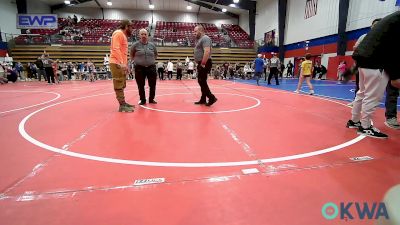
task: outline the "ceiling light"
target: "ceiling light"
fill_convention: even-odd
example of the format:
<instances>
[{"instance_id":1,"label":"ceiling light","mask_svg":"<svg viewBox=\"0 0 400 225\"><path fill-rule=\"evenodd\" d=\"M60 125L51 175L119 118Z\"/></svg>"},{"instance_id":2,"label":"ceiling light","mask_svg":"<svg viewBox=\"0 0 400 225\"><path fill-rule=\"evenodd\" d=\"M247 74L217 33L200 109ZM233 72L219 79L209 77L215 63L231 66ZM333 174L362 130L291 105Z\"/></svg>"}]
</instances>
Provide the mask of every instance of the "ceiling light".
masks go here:
<instances>
[{"instance_id":1,"label":"ceiling light","mask_svg":"<svg viewBox=\"0 0 400 225\"><path fill-rule=\"evenodd\" d=\"M236 7L236 5L235 4L231 4L228 6L232 7Z\"/></svg>"},{"instance_id":2,"label":"ceiling light","mask_svg":"<svg viewBox=\"0 0 400 225\"><path fill-rule=\"evenodd\" d=\"M107 1L107 5L110 6L112 6L112 2L111 1Z\"/></svg>"},{"instance_id":3,"label":"ceiling light","mask_svg":"<svg viewBox=\"0 0 400 225\"><path fill-rule=\"evenodd\" d=\"M150 4L149 7L150 9L154 9L155 6L152 4Z\"/></svg>"},{"instance_id":4,"label":"ceiling light","mask_svg":"<svg viewBox=\"0 0 400 225\"><path fill-rule=\"evenodd\" d=\"M228 9L224 8L223 7L222 12L227 12L227 10Z\"/></svg>"},{"instance_id":5,"label":"ceiling light","mask_svg":"<svg viewBox=\"0 0 400 225\"><path fill-rule=\"evenodd\" d=\"M239 3L239 0L233 0L234 3Z\"/></svg>"},{"instance_id":6,"label":"ceiling light","mask_svg":"<svg viewBox=\"0 0 400 225\"><path fill-rule=\"evenodd\" d=\"M189 5L185 8L187 8L187 10L191 10L192 8L193 7Z\"/></svg>"},{"instance_id":7,"label":"ceiling light","mask_svg":"<svg viewBox=\"0 0 400 225\"><path fill-rule=\"evenodd\" d=\"M70 4L70 1L66 0L63 2L66 4Z\"/></svg>"}]
</instances>

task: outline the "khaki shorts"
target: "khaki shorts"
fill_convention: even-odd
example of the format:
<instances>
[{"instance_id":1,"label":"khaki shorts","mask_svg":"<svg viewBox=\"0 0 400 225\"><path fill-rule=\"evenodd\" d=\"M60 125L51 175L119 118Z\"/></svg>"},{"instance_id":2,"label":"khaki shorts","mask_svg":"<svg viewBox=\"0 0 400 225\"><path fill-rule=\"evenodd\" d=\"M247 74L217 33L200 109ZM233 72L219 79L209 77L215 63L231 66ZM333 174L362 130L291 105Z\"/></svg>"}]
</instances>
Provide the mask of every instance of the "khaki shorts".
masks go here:
<instances>
[{"instance_id":1,"label":"khaki shorts","mask_svg":"<svg viewBox=\"0 0 400 225\"><path fill-rule=\"evenodd\" d=\"M126 87L126 76L125 72L120 65L116 64L110 64L110 68L113 80L114 89L116 90L123 89Z\"/></svg>"}]
</instances>

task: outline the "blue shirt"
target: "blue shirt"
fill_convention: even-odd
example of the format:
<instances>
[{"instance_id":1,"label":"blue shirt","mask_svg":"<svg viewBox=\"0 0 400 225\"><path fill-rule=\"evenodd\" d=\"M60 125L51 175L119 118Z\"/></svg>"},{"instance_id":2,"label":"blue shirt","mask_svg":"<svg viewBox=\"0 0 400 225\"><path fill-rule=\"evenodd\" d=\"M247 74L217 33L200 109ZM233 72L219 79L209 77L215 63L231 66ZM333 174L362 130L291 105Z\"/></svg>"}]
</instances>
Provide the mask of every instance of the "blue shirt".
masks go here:
<instances>
[{"instance_id":1,"label":"blue shirt","mask_svg":"<svg viewBox=\"0 0 400 225\"><path fill-rule=\"evenodd\" d=\"M255 62L255 72L263 72L264 70L264 60L260 58L256 58L258 59L255 59L254 64Z\"/></svg>"}]
</instances>

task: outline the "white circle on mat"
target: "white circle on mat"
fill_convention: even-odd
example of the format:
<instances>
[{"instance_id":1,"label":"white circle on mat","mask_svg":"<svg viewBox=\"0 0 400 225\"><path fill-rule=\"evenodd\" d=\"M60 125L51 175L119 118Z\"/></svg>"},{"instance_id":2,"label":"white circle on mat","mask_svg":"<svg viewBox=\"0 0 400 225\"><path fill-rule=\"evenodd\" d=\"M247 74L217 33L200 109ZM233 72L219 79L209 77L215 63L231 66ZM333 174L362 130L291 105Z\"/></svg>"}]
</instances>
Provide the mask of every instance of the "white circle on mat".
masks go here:
<instances>
[{"instance_id":1,"label":"white circle on mat","mask_svg":"<svg viewBox=\"0 0 400 225\"><path fill-rule=\"evenodd\" d=\"M168 110L158 109L149 107L144 105L139 105L142 107L146 109L161 112L171 113L184 114L210 114L227 113L243 111L251 109L257 107L261 104L261 101L258 99L250 96L238 94L228 93L215 93L215 95L230 95L244 97L251 99L255 101L255 104L251 106L243 108L229 110L213 111L208 111L204 112L200 111L186 111ZM157 95L157 97L173 95L193 94L191 93L171 93L169 94L165 94Z\"/></svg>"},{"instance_id":2,"label":"white circle on mat","mask_svg":"<svg viewBox=\"0 0 400 225\"><path fill-rule=\"evenodd\" d=\"M0 114L4 114L10 112L17 111L30 108L41 105L48 103L49 103L56 100L62 96L58 93L53 92L37 91L31 91L25 90L27 91L9 90L11 91L0 91L1 92L9 92L14 93L12 92L21 93L48 93L56 95L56 97L50 100L36 104L23 107L10 110L5 111L1 111Z\"/></svg>"},{"instance_id":3,"label":"white circle on mat","mask_svg":"<svg viewBox=\"0 0 400 225\"><path fill-rule=\"evenodd\" d=\"M260 162L265 163L269 163L286 161L310 157L327 153L339 150L354 144L365 138L365 136L360 135L351 140L348 141L341 144L324 149L317 150L305 153L287 156L263 159L258 160L226 162L201 162L193 163L189 162L185 163L173 162L165 162L145 161L129 160L114 158L96 156L74 152L70 150L64 150L39 141L35 139L26 132L25 125L30 118L36 114L49 108L65 103L77 100L100 96L114 94L113 92L111 93L99 94L72 99L56 103L46 106L31 113L24 118L23 118L18 127L19 131L23 138L35 145L50 151L69 156L84 159L97 161L111 163L130 165L143 166L172 167L192 168L217 167L228 167L239 166L258 165ZM271 90L274 92L293 94L290 92ZM327 101L343 105L344 104L330 100ZM318 99L327 100L322 98Z\"/></svg>"}]
</instances>

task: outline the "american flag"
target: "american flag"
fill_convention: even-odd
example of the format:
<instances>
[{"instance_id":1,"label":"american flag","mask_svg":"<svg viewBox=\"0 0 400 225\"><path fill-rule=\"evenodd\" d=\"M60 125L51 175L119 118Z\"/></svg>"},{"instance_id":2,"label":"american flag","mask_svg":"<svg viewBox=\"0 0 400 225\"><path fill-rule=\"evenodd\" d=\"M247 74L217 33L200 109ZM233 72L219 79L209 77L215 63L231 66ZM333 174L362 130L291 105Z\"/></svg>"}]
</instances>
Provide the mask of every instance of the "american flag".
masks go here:
<instances>
[{"instance_id":1,"label":"american flag","mask_svg":"<svg viewBox=\"0 0 400 225\"><path fill-rule=\"evenodd\" d=\"M318 0L306 0L305 13L305 14L304 18L307 19L311 17L316 15L317 13L317 6Z\"/></svg>"}]
</instances>

